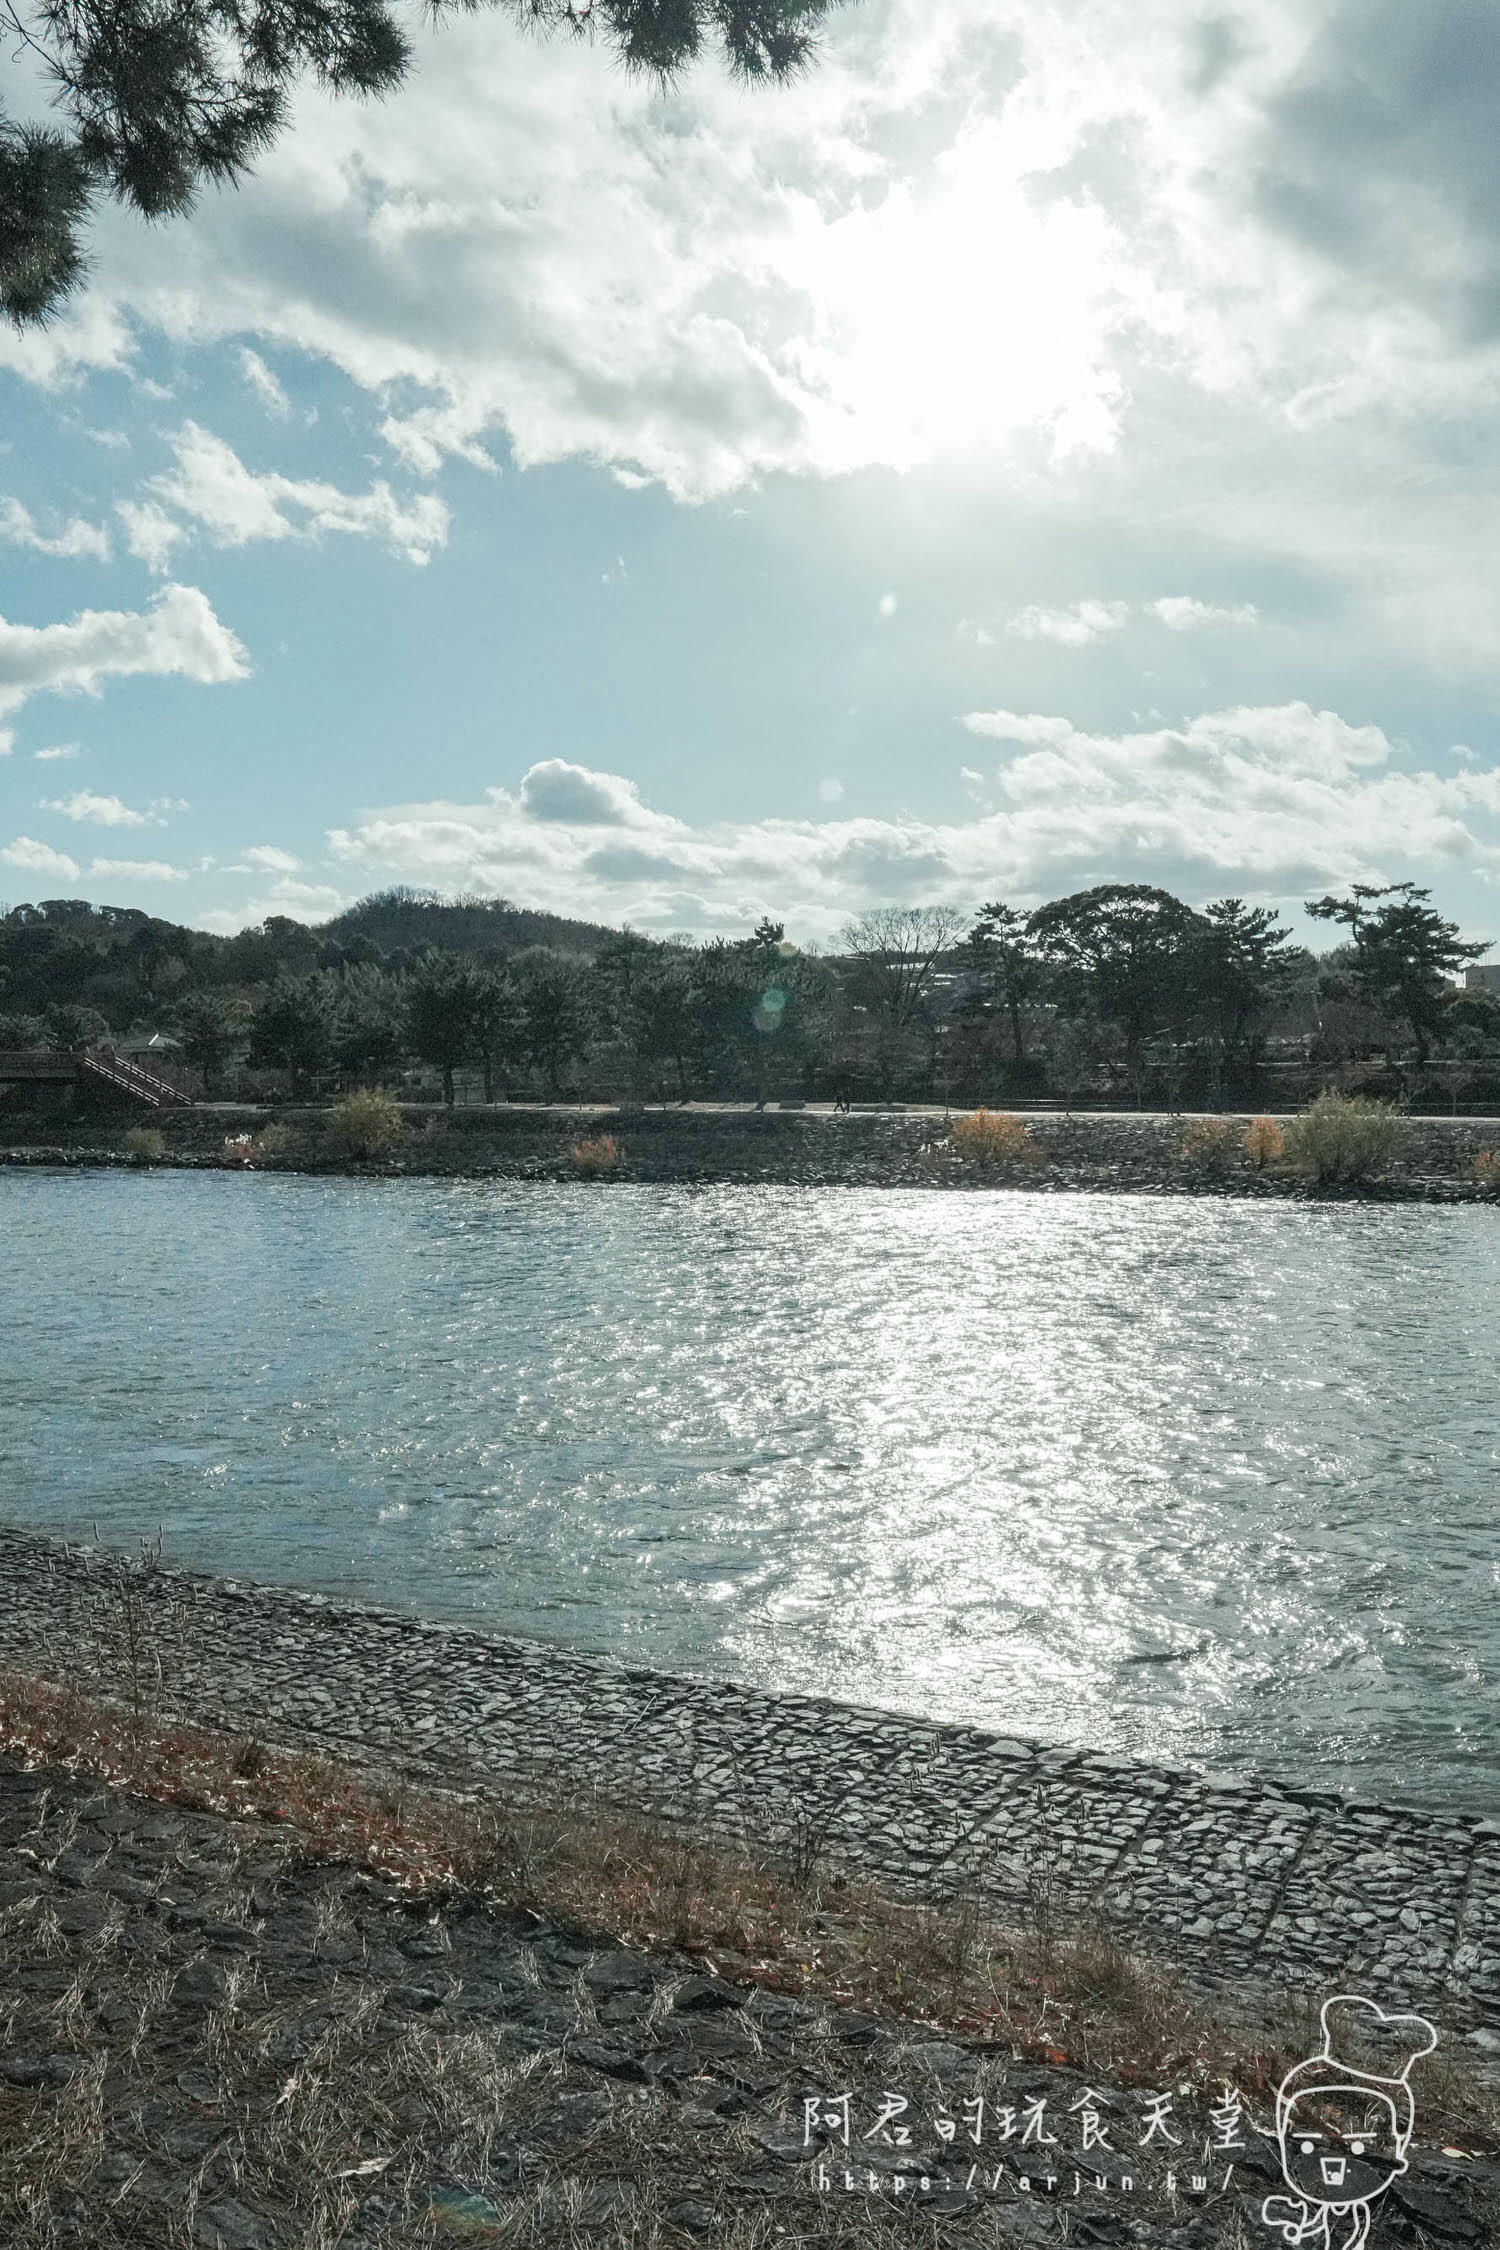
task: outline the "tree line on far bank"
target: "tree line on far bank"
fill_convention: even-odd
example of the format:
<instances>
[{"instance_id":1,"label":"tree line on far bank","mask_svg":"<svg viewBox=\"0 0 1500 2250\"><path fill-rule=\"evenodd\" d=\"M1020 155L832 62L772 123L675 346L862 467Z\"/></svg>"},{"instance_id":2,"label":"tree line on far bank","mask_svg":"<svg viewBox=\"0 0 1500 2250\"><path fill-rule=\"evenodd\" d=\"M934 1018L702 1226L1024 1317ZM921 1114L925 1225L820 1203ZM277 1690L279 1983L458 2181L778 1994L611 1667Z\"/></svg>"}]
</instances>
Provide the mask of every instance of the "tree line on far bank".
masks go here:
<instances>
[{"instance_id":1,"label":"tree line on far bank","mask_svg":"<svg viewBox=\"0 0 1500 2250\"><path fill-rule=\"evenodd\" d=\"M318 929L277 918L227 939L126 910L58 900L16 908L0 919L0 1048L104 1042L142 1024L171 1033L206 1094L281 1088L295 1099L432 1072L452 1102L458 1072L473 1072L486 1098L1110 1099L1210 1106L1262 1099L1269 1063L1324 1070L1379 1061L1417 1084L1435 1056L1467 1063L1480 1100L1500 1096L1500 996L1463 989L1457 975L1487 947L1465 942L1418 885L1363 886L1307 904L1342 940L1321 956L1294 944L1273 911L1229 897L1196 909L1154 886L1108 883L1024 911L996 899L967 914L947 907L879 908L850 923L828 953L794 948L768 918L748 938L672 941L524 912L506 901L387 890Z\"/></svg>"}]
</instances>

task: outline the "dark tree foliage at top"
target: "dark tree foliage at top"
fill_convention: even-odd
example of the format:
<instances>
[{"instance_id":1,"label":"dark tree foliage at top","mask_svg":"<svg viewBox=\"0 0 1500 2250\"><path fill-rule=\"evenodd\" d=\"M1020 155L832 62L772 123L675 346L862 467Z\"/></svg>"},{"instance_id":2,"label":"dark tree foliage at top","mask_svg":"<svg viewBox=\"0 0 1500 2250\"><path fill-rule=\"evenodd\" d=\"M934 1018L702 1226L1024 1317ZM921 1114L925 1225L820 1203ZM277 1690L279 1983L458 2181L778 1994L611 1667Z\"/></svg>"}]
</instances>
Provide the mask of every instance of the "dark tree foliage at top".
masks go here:
<instances>
[{"instance_id":1,"label":"dark tree foliage at top","mask_svg":"<svg viewBox=\"0 0 1500 2250\"><path fill-rule=\"evenodd\" d=\"M50 87L58 124L14 119L0 109L0 306L16 326L39 325L55 314L86 272L81 233L95 205L110 195L151 219L187 213L203 185L231 185L251 169L282 131L296 85L306 77L335 94L381 95L399 85L411 61L411 40L387 0L0 0L0 26L30 57ZM834 0L425 0L430 20L494 5L529 30L602 39L628 71L667 83L716 43L736 77L747 83L785 82L811 59L816 29Z\"/></svg>"}]
</instances>

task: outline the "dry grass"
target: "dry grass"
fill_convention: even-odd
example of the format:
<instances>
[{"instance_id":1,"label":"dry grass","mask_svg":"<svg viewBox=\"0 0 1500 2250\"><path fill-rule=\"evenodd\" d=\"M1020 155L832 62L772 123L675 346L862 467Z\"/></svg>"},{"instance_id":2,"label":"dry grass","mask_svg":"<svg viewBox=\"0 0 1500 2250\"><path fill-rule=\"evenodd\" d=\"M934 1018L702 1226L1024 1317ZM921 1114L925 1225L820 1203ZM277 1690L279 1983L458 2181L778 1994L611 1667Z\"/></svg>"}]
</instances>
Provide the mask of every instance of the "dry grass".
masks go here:
<instances>
[{"instance_id":1,"label":"dry grass","mask_svg":"<svg viewBox=\"0 0 1500 2250\"><path fill-rule=\"evenodd\" d=\"M1473 1159L1470 1168L1470 1175L1480 1185L1495 1191L1500 1191L1500 1149L1488 1148L1477 1153Z\"/></svg>"},{"instance_id":2,"label":"dry grass","mask_svg":"<svg viewBox=\"0 0 1500 2250\"><path fill-rule=\"evenodd\" d=\"M1197 1169L1224 1172L1239 1164L1245 1146L1236 1120L1224 1118L1199 1118L1189 1126L1180 1143L1180 1153L1184 1162Z\"/></svg>"},{"instance_id":3,"label":"dry grass","mask_svg":"<svg viewBox=\"0 0 1500 2250\"><path fill-rule=\"evenodd\" d=\"M85 1774L166 1804L275 1825L307 1861L364 1866L437 1903L472 1901L522 1909L637 1950L680 1949L728 1980L999 2042L1018 2056L1077 2067L1125 2083L1237 2083L1246 2094L1269 2091L1307 2037L1305 2010L1288 1998L1277 2013L1228 2011L1137 1953L1104 1923L1065 1925L1047 1867L1035 1868L1019 1927L1005 1927L970 1893L914 1903L824 1868L820 1846L794 1836L738 1853L706 1847L634 1813L560 1790L556 1802L465 1798L369 1777L337 1761L173 1720L141 1724L129 1709L26 1674L0 1671L0 1745L28 1762ZM1446 2137L1500 2143L1497 2100L1448 2062L1423 2097Z\"/></svg>"},{"instance_id":4,"label":"dry grass","mask_svg":"<svg viewBox=\"0 0 1500 2250\"><path fill-rule=\"evenodd\" d=\"M1252 1120L1244 1135L1244 1154L1258 1171L1283 1160L1286 1152L1285 1136L1281 1127L1273 1117L1261 1116Z\"/></svg>"},{"instance_id":5,"label":"dry grass","mask_svg":"<svg viewBox=\"0 0 1500 2250\"><path fill-rule=\"evenodd\" d=\"M624 1156L623 1144L613 1135L603 1134L598 1136L581 1138L570 1149L570 1159L575 1173L579 1178L594 1179L616 1176L621 1170Z\"/></svg>"},{"instance_id":6,"label":"dry grass","mask_svg":"<svg viewBox=\"0 0 1500 2250\"><path fill-rule=\"evenodd\" d=\"M676 2215L685 2186L697 2200L693 2231L730 2250L784 2250L787 2241L887 2250L910 2244L913 2212L861 2195L766 2197L734 2186L736 2168L764 2161L733 2124L743 2098L707 2138L681 2098L655 2086L609 2100L597 2122L566 2128L569 2102L584 2101L563 2035L548 2051L517 2053L500 2013L466 2024L382 2014L382 1983L341 1978L335 1966L359 1937L360 1893L340 1869L363 1865L395 1875L441 1940L474 1903L527 1907L556 1925L653 1952L676 1947L732 1981L792 1992L818 2003L781 2065L807 2084L850 2083L828 2016L840 2006L869 2014L916 2041L942 2029L980 2037L1002 2077L1012 2057L1075 2065L1093 2082L1216 2089L1227 2076L1259 2110L1287 2065L1316 2043L1312 2006L1291 2000L1248 2032L1231 2028L1104 1928L1062 1928L1053 1868L1038 1859L1021 1929L1003 1930L965 1893L918 1906L829 1873L820 1837L788 1832L766 1857L712 1852L604 1805L461 1802L238 1735L156 1719L143 1729L128 1710L21 1673L0 1673L0 1743L29 1763L93 1775L165 1804L230 1814L217 1880L254 1912L255 1887L270 1882L265 1821L273 1822L329 1963L322 1986L287 1989L261 1959L231 1969L222 1998L184 2014L171 1966L129 1945L129 1908L112 1903L102 1926L71 1946L45 1897L0 1909L0 1954L55 1979L40 2003L0 1989L0 2036L25 2008L27 2050L87 2055L67 2083L42 2092L0 2084L0 2238L9 2250L206 2250L224 2199L280 2214L273 2239L299 2250L408 2250L466 2237L510 2250L684 2250L692 2238ZM1476 2153L1495 2135L1462 2074L1438 2057L1416 2088L1425 2134ZM1016 2233L1014 2208L991 2205L954 2232L923 2219L922 2240L960 2239L980 2250L1072 2235ZM70 1847L79 1814L48 1791L27 1842L44 1868ZM201 2133L151 2190L165 2118ZM1194 2241L1247 2250L1240 2215L1225 2207ZM107 2038L87 2028L103 1994L112 2010Z\"/></svg>"},{"instance_id":7,"label":"dry grass","mask_svg":"<svg viewBox=\"0 0 1500 2250\"><path fill-rule=\"evenodd\" d=\"M952 1142L961 1158L967 1163L985 1167L1040 1160L1041 1154L1029 1128L1016 1116L981 1108L955 1120L951 1129Z\"/></svg>"},{"instance_id":8,"label":"dry grass","mask_svg":"<svg viewBox=\"0 0 1500 2250\"><path fill-rule=\"evenodd\" d=\"M543 2134L560 2093L561 2058L517 2062L489 2029L456 2035L416 2024L394 2035L381 2018L381 1990L367 1987L323 2016L309 2039L306 2013L273 2000L254 1971L231 1978L222 2002L196 2021L186 2043L169 1974L140 1970L120 1954L118 1919L82 1946L76 1983L107 1983L123 2023L112 2050L90 2057L65 2084L45 2096L0 2086L0 2235L9 2250L47 2250L82 2242L91 2250L190 2250L243 2238L216 2230L225 2197L291 2215L273 2239L303 2250L337 2250L358 2220L358 2242L385 2250L438 2240L443 2176L487 2178L504 2164L495 2142L501 2118ZM180 2148L168 2194L140 2199L141 2175L163 2169L146 2155L101 2165L126 2113L144 2108L175 2115L200 2139ZM0 1918L0 1933L34 1958L46 1958L48 1932L29 1900ZM60 2040L78 2037L64 1993L48 2011ZM184 2103L179 2071L188 2057L191 2099ZM106 2076L115 2113L106 2116Z\"/></svg>"}]
</instances>

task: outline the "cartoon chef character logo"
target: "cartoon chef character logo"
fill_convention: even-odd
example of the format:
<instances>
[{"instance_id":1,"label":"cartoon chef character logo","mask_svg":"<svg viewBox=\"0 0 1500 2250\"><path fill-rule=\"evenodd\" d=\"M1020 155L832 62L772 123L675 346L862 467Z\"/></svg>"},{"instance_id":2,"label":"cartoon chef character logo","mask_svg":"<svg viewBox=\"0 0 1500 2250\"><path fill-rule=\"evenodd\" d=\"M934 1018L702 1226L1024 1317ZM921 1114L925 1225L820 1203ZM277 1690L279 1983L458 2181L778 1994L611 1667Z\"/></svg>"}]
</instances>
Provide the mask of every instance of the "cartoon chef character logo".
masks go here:
<instances>
[{"instance_id":1,"label":"cartoon chef character logo","mask_svg":"<svg viewBox=\"0 0 1500 2250\"><path fill-rule=\"evenodd\" d=\"M1288 2244L1308 2250L1362 2250L1370 2238L1372 2206L1407 2169L1407 2152L1414 2125L1414 2103L1407 2077L1413 2064L1435 2048L1438 2034L1427 2020L1417 2015L1389 2015L1373 2002L1348 1994L1327 1999L1321 2010L1322 2050L1290 2068L1277 2091L1276 2123L1282 2171L1292 2196L1269 2196L1262 2205L1262 2220ZM1357 2065L1347 2059L1352 2053L1367 2058Z\"/></svg>"}]
</instances>

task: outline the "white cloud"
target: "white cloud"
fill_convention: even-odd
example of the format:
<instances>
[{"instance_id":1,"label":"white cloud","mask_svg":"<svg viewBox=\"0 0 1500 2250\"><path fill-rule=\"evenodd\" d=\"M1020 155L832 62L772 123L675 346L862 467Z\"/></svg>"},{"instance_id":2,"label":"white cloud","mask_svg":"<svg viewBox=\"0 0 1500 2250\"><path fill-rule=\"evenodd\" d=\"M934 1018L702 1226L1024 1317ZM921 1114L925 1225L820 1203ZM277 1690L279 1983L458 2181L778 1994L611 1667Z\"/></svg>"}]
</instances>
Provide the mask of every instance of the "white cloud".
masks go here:
<instances>
[{"instance_id":1,"label":"white cloud","mask_svg":"<svg viewBox=\"0 0 1500 2250\"><path fill-rule=\"evenodd\" d=\"M845 792L843 781L834 777L828 777L819 782L818 793L822 802L829 804L835 804L842 800Z\"/></svg>"},{"instance_id":2,"label":"white cloud","mask_svg":"<svg viewBox=\"0 0 1500 2250\"><path fill-rule=\"evenodd\" d=\"M1006 624L1008 635L1025 640L1047 640L1066 646L1083 646L1122 628L1129 614L1128 604L1123 602L1083 599L1066 608L1053 608L1037 605L1024 606Z\"/></svg>"},{"instance_id":3,"label":"white cloud","mask_svg":"<svg viewBox=\"0 0 1500 2250\"><path fill-rule=\"evenodd\" d=\"M25 836L19 836L0 850L0 861L28 873L70 881L78 880L80 871L78 865L72 858L35 839Z\"/></svg>"},{"instance_id":4,"label":"white cloud","mask_svg":"<svg viewBox=\"0 0 1500 2250\"><path fill-rule=\"evenodd\" d=\"M1259 609L1250 603L1228 606L1216 605L1188 596L1161 597L1145 606L1148 610L1174 631L1185 632L1212 625L1253 625L1259 622Z\"/></svg>"},{"instance_id":5,"label":"white cloud","mask_svg":"<svg viewBox=\"0 0 1500 2250\"><path fill-rule=\"evenodd\" d=\"M0 366L47 389L77 388L86 372L126 369L135 353L134 339L120 306L99 292L91 291L72 301L65 315L43 327L14 328L8 323L0 324Z\"/></svg>"},{"instance_id":6,"label":"white cloud","mask_svg":"<svg viewBox=\"0 0 1500 2250\"><path fill-rule=\"evenodd\" d=\"M380 480L365 495L350 494L329 483L251 472L228 444L190 420L174 435L175 468L147 481L148 500L121 505L132 550L157 568L163 568L173 545L187 535L182 522L202 528L217 546L238 547L257 540L312 539L328 532L376 538L414 563L426 564L432 551L446 542L449 523L447 506L435 496L423 493L403 502Z\"/></svg>"},{"instance_id":7,"label":"white cloud","mask_svg":"<svg viewBox=\"0 0 1500 2250\"><path fill-rule=\"evenodd\" d=\"M252 349L242 348L240 355L241 372L247 384L254 392L267 411L279 419L286 419L290 413L290 401L281 383L262 357Z\"/></svg>"},{"instance_id":8,"label":"white cloud","mask_svg":"<svg viewBox=\"0 0 1500 2250\"><path fill-rule=\"evenodd\" d=\"M436 801L376 809L328 837L332 859L364 877L500 891L554 909L659 930L746 927L767 911L813 936L833 933L846 916L876 902L943 900L968 909L987 895L1033 900L1108 879L1157 881L1196 901L1230 892L1291 902L1349 880L1386 880L1455 864L1500 873L1500 767L1445 776L1415 767L1382 730L1299 704L1203 713L1180 726L1119 735L1091 734L1062 717L994 711L968 714L968 732L1013 747L988 787L992 807L959 822L837 817L691 825L648 806L625 778L571 767L577 797L630 809L629 823L553 818L529 774L519 790L492 789L481 805Z\"/></svg>"},{"instance_id":9,"label":"white cloud","mask_svg":"<svg viewBox=\"0 0 1500 2250\"><path fill-rule=\"evenodd\" d=\"M41 807L75 821L86 821L109 827L141 827L152 825L151 815L128 807L117 795L103 795L81 789L67 799L41 800Z\"/></svg>"},{"instance_id":10,"label":"white cloud","mask_svg":"<svg viewBox=\"0 0 1500 2250\"><path fill-rule=\"evenodd\" d=\"M84 611L72 621L33 628L0 619L0 716L19 708L30 696L45 692L82 692L97 696L107 676L178 674L207 685L243 678L248 672L247 654L233 633L218 620L206 596L196 588L172 583L145 612Z\"/></svg>"},{"instance_id":11,"label":"white cloud","mask_svg":"<svg viewBox=\"0 0 1500 2250\"><path fill-rule=\"evenodd\" d=\"M95 231L98 287L45 337L0 337L0 358L56 384L73 368L128 365L135 323L186 344L254 340L265 364L297 351L343 369L373 403L387 444L424 475L452 456L492 466L487 445L508 443L519 466L575 458L696 500L771 477L936 465L945 493L986 478L1003 513L1017 493L1074 524L1100 502L1134 567L1142 534L1158 543L1152 573L1200 551L1304 570L1337 596L1322 611L1378 647L1492 678L1500 647L1489 560L1500 477L1488 438L1500 385L1491 157L1495 41L1476 37L1469 79L1427 72L1453 13L1368 1L1392 36L1358 39L1368 0L1257 0L1195 19L1179 1L872 0L831 14L823 60L797 87L746 94L707 64L664 100L576 42L526 42L492 14L449 18L396 98L376 106L301 96L293 127L243 188L160 230L107 210ZM165 564L173 517L131 518L135 552ZM1309 129L1321 106L1354 125L1352 139Z\"/></svg>"},{"instance_id":12,"label":"white cloud","mask_svg":"<svg viewBox=\"0 0 1500 2250\"><path fill-rule=\"evenodd\" d=\"M279 847L268 845L248 847L244 854L245 861L251 866L273 873L293 874L300 868L300 861L293 855Z\"/></svg>"},{"instance_id":13,"label":"white cloud","mask_svg":"<svg viewBox=\"0 0 1500 2250\"><path fill-rule=\"evenodd\" d=\"M962 721L970 732L1006 741L1039 743L1065 741L1073 732L1071 722L1062 717L1039 714L1015 714L1005 711L968 713Z\"/></svg>"},{"instance_id":14,"label":"white cloud","mask_svg":"<svg viewBox=\"0 0 1500 2250\"><path fill-rule=\"evenodd\" d=\"M898 607L898 596L893 592L888 591L882 594L878 603L878 613L883 619L887 619L895 615Z\"/></svg>"},{"instance_id":15,"label":"white cloud","mask_svg":"<svg viewBox=\"0 0 1500 2250\"><path fill-rule=\"evenodd\" d=\"M73 760L82 754L77 744L64 744L45 747L34 752L33 757L39 762L53 762Z\"/></svg>"},{"instance_id":16,"label":"white cloud","mask_svg":"<svg viewBox=\"0 0 1500 2250\"><path fill-rule=\"evenodd\" d=\"M87 557L101 561L109 560L110 547L106 531L79 518L71 518L56 533L49 536L40 530L27 508L15 498L6 498L0 505L0 540L58 558L73 559Z\"/></svg>"},{"instance_id":17,"label":"white cloud","mask_svg":"<svg viewBox=\"0 0 1500 2250\"><path fill-rule=\"evenodd\" d=\"M502 22L452 19L423 48L421 72L380 110L304 95L297 123L242 192L212 202L164 242L117 221L109 227L109 273L137 311L192 339L249 334L332 358L386 406L385 439L424 474L450 453L486 463L485 433L502 429L522 465L583 455L698 499L778 469L827 473L1029 448L1041 463L1078 461L1116 445L1137 360L1164 359L1220 384L1242 375L1243 335L1288 328L1268 259L1236 241L1221 185L1255 125L1253 89L1187 102L1180 9L1085 0L1065 17L1011 0L890 0L832 17L819 66L797 86L748 94L707 63L665 100L577 42L529 42ZM1270 0L1292 22L1257 43L1258 81L1273 80L1299 42L1290 0Z\"/></svg>"},{"instance_id":18,"label":"white cloud","mask_svg":"<svg viewBox=\"0 0 1500 2250\"><path fill-rule=\"evenodd\" d=\"M45 812L58 812L71 821L93 821L101 828L160 828L164 814L187 811L187 800L182 796L154 796L145 812L136 812L116 796L101 796L92 790L74 790L71 796L42 796L39 809ZM44 759L48 752L38 748L35 755Z\"/></svg>"},{"instance_id":19,"label":"white cloud","mask_svg":"<svg viewBox=\"0 0 1500 2250\"><path fill-rule=\"evenodd\" d=\"M1031 850L1035 866L1153 866L1168 884L1215 881L1287 895L1308 884L1383 879L1393 869L1464 863L1477 870L1500 867L1500 842L1488 824L1500 807L1500 768L1446 776L1402 766L1394 743L1375 725L1351 725L1335 713L1296 703L1206 713L1177 726L1116 736L1092 734L1055 718L999 711L968 714L964 724L975 734L1016 745L1017 753L996 775L1006 827Z\"/></svg>"},{"instance_id":20,"label":"white cloud","mask_svg":"<svg viewBox=\"0 0 1500 2250\"><path fill-rule=\"evenodd\" d=\"M1494 376L1486 291L1495 234L1485 124L1493 112L1489 46L1478 41L1467 110L1445 79L1435 102L1425 51L1404 78L1399 59L1440 37L1448 11L1396 10L1398 36L1357 39L1367 7L1261 0L1195 21L1177 0L1082 0L1062 11L1011 0L877 0L831 15L821 64L796 87L747 95L706 64L665 101L577 42L531 42L493 16L448 19L399 95L378 107L303 95L295 125L241 192L207 200L190 225L147 230L126 213L103 216L99 271L132 313L193 341L250 336L333 360L380 402L386 440L425 474L451 453L486 461L485 434L504 431L522 464L578 456L698 498L779 470L825 473L985 456L1061 473L1115 449L1164 384L1171 418L1198 407L1231 442L1253 423L1293 459L1292 418L1380 416L1384 446L1404 413L1480 399ZM41 380L130 358L127 317L99 292L46 336L3 339L3 353ZM1317 126L1318 103L1352 124L1341 140ZM1371 245L1398 243L1371 283ZM1372 101L1391 136L1369 134Z\"/></svg>"},{"instance_id":21,"label":"white cloud","mask_svg":"<svg viewBox=\"0 0 1500 2250\"><path fill-rule=\"evenodd\" d=\"M963 617L955 629L957 637L972 641L975 645L987 647L995 645L995 635L981 623Z\"/></svg>"},{"instance_id":22,"label":"white cloud","mask_svg":"<svg viewBox=\"0 0 1500 2250\"><path fill-rule=\"evenodd\" d=\"M1018 610L1004 627L1008 635L1025 640L1044 640L1078 648L1125 627L1132 605L1120 600L1083 599L1067 606L1028 605ZM1254 604L1217 605L1189 596L1167 596L1143 604L1143 611L1179 633L1207 626L1257 624L1260 613ZM961 619L957 633L982 645L991 645L993 637L984 627Z\"/></svg>"},{"instance_id":23,"label":"white cloud","mask_svg":"<svg viewBox=\"0 0 1500 2250\"><path fill-rule=\"evenodd\" d=\"M266 892L244 901L238 908L214 908L197 917L197 926L216 934L232 935L276 915L308 923L328 920L353 902L353 895L330 885L312 885L283 874ZM221 875L233 871L221 868Z\"/></svg>"},{"instance_id":24,"label":"white cloud","mask_svg":"<svg viewBox=\"0 0 1500 2250\"><path fill-rule=\"evenodd\" d=\"M185 880L188 872L162 861L142 861L108 858L95 858L88 869L89 879L127 880L156 882Z\"/></svg>"},{"instance_id":25,"label":"white cloud","mask_svg":"<svg viewBox=\"0 0 1500 2250\"><path fill-rule=\"evenodd\" d=\"M521 781L520 804L532 821L587 826L634 826L651 823L634 784L618 776L593 771L561 759L551 759L534 764ZM491 791L496 800L504 799L504 791Z\"/></svg>"},{"instance_id":26,"label":"white cloud","mask_svg":"<svg viewBox=\"0 0 1500 2250\"><path fill-rule=\"evenodd\" d=\"M154 572L161 573L166 567L173 550L188 534L158 503L124 500L116 503L116 510L125 528L128 550Z\"/></svg>"}]
</instances>

